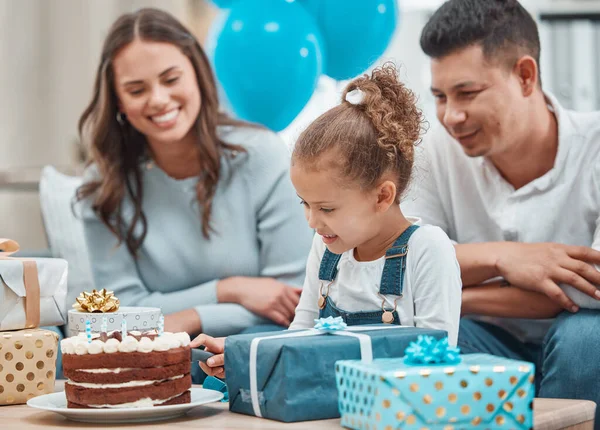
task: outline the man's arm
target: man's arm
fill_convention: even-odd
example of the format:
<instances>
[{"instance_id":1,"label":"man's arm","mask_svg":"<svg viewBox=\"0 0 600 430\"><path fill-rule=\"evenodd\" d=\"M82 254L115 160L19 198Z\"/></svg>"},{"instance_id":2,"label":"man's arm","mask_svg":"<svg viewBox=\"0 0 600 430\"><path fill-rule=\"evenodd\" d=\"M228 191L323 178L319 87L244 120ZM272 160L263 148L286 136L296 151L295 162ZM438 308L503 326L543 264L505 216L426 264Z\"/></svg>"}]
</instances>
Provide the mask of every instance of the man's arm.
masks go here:
<instances>
[{"instance_id":1,"label":"man's arm","mask_svg":"<svg viewBox=\"0 0 600 430\"><path fill-rule=\"evenodd\" d=\"M498 243L494 242L486 242L488 243L455 244L456 255L461 268L461 278L464 286L474 286L482 283L486 281L500 276L497 266L498 254Z\"/></svg>"},{"instance_id":2,"label":"man's arm","mask_svg":"<svg viewBox=\"0 0 600 430\"><path fill-rule=\"evenodd\" d=\"M600 285L600 272L592 265L600 262L600 252L589 247L565 245L552 243L491 242L487 243L456 245L457 256L461 269L463 285L473 285L498 276L502 277L514 287L531 292L542 294L566 310L576 312L578 308L559 286L560 283L570 285L596 299L600 299L600 293L595 285Z\"/></svg>"},{"instance_id":3,"label":"man's arm","mask_svg":"<svg viewBox=\"0 0 600 430\"><path fill-rule=\"evenodd\" d=\"M455 246L457 257L460 264L463 286L472 286L497 277L502 277L514 287L543 294L565 309L572 311L579 309L558 285L563 284L569 285L596 299L600 298L596 285L600 285L600 273L593 264L600 265L600 252L592 248L600 249L600 217L593 247L573 246L551 243L534 243L498 242L459 244ZM448 201L449 191L444 188L448 182L448 164L444 159L443 146L440 135L433 132L427 133L420 151L415 152L415 167L420 173L410 188L401 206L404 214L420 217L423 223L439 226L452 239L457 241L457 235L454 229L454 220L453 205ZM600 190L600 163L594 176L595 185L591 189ZM598 191L597 201L600 201L600 191Z\"/></svg>"},{"instance_id":4,"label":"man's arm","mask_svg":"<svg viewBox=\"0 0 600 430\"><path fill-rule=\"evenodd\" d=\"M474 286L463 289L462 300L462 315L478 315L513 318L524 318L537 319L552 318L562 311L562 307L543 294L524 290L516 287L508 286L504 286L499 282Z\"/></svg>"}]
</instances>

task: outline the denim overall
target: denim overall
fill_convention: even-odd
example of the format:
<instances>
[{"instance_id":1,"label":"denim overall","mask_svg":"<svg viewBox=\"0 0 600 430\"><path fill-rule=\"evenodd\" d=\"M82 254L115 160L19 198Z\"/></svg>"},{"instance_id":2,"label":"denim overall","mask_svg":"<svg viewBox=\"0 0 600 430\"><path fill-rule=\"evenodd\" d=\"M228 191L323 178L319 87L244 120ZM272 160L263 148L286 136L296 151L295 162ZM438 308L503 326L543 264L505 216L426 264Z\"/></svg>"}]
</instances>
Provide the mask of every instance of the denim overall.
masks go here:
<instances>
[{"instance_id":1,"label":"denim overall","mask_svg":"<svg viewBox=\"0 0 600 430\"><path fill-rule=\"evenodd\" d=\"M399 325L400 321L396 309L390 310L384 309L384 295L395 295L401 298L403 292L404 274L406 266L406 258L408 250L408 241L412 234L417 230L418 226L410 225L386 252L384 266L379 290L379 294L382 299L382 310L350 312L338 308L328 296L329 289L337 274L337 268L341 255L333 253L326 249L320 265L319 278L322 282L320 303L324 301L324 306L319 312L319 318L334 317L341 317L348 326L356 325L381 324L385 313L394 317L390 323ZM324 287L325 282L330 284ZM322 287L326 288L325 293Z\"/></svg>"}]
</instances>

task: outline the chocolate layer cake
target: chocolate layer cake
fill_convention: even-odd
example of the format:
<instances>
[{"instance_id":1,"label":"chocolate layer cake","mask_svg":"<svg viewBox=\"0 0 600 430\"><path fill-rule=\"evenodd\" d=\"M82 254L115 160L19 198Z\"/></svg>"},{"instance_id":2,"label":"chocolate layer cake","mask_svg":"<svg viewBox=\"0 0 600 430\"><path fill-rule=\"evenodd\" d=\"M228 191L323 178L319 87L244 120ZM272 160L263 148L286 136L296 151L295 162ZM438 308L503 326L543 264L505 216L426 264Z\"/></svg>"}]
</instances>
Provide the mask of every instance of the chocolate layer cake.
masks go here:
<instances>
[{"instance_id":1,"label":"chocolate layer cake","mask_svg":"<svg viewBox=\"0 0 600 430\"><path fill-rule=\"evenodd\" d=\"M190 337L185 333L165 333L161 336L131 332L123 339L118 331L108 335L104 333L97 335L89 343L84 333L61 341L61 350L63 354L63 371L68 380L65 385L68 408L111 408L144 407L190 403L191 367Z\"/></svg>"}]
</instances>

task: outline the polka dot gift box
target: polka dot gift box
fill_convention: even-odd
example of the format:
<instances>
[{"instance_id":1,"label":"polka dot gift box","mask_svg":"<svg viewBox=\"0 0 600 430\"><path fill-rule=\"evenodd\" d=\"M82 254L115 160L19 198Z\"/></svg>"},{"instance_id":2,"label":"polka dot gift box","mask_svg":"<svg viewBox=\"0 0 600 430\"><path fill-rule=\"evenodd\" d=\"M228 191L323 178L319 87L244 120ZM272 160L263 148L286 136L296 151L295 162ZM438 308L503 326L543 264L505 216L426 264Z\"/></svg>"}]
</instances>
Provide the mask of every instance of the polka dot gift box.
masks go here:
<instances>
[{"instance_id":1,"label":"polka dot gift box","mask_svg":"<svg viewBox=\"0 0 600 430\"><path fill-rule=\"evenodd\" d=\"M422 337L407 348L405 358L380 359L367 363L356 360L336 361L336 378L342 426L353 429L423 429L438 430L491 428L496 429L529 429L533 427L534 367L532 363L507 359L485 354L475 354L459 355L457 348L448 347L447 339L438 340Z\"/></svg>"},{"instance_id":2,"label":"polka dot gift box","mask_svg":"<svg viewBox=\"0 0 600 430\"><path fill-rule=\"evenodd\" d=\"M67 337L76 336L86 330L86 321L90 321L92 333L107 332L120 330L124 320L128 330L142 332L157 329L161 312L160 308L148 307L121 307L119 301L112 292L104 289L99 291L82 292L71 310L68 310Z\"/></svg>"},{"instance_id":3,"label":"polka dot gift box","mask_svg":"<svg viewBox=\"0 0 600 430\"><path fill-rule=\"evenodd\" d=\"M58 343L58 335L51 331L40 329L29 329L9 332L0 332L0 405L21 404L33 397L54 392L54 388L56 369L56 362Z\"/></svg>"}]
</instances>

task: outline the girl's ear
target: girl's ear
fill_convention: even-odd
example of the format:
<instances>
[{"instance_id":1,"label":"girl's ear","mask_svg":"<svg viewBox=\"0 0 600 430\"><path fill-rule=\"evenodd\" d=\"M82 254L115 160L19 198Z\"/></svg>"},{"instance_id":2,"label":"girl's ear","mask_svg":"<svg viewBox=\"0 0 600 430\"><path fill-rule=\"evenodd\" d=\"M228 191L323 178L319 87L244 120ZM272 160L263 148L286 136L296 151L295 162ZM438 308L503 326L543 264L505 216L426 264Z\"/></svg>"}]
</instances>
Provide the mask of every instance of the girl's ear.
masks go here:
<instances>
[{"instance_id":1,"label":"girl's ear","mask_svg":"<svg viewBox=\"0 0 600 430\"><path fill-rule=\"evenodd\" d=\"M394 181L386 180L377 187L377 212L384 212L388 210L391 205L395 204L397 190Z\"/></svg>"}]
</instances>

